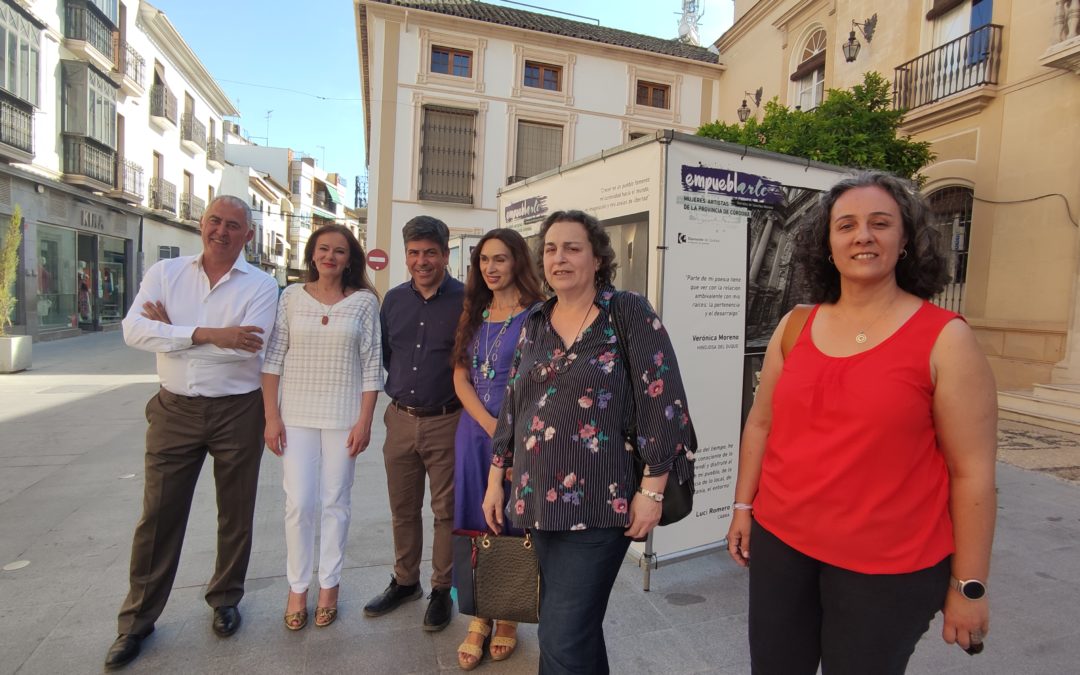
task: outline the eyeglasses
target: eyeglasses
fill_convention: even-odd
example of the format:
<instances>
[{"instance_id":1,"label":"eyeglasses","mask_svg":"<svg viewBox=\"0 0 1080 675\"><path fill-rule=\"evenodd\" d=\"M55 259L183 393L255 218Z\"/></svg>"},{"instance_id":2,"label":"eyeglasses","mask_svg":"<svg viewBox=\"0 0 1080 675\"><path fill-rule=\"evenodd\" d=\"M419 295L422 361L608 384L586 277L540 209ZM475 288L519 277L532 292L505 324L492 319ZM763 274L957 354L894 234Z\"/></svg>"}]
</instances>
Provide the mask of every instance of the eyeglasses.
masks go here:
<instances>
[{"instance_id":1,"label":"eyeglasses","mask_svg":"<svg viewBox=\"0 0 1080 675\"><path fill-rule=\"evenodd\" d=\"M548 381L558 374L566 372L569 368L572 360L566 355L559 355L547 362L541 361L536 363L530 370L530 376L536 382L543 383Z\"/></svg>"}]
</instances>

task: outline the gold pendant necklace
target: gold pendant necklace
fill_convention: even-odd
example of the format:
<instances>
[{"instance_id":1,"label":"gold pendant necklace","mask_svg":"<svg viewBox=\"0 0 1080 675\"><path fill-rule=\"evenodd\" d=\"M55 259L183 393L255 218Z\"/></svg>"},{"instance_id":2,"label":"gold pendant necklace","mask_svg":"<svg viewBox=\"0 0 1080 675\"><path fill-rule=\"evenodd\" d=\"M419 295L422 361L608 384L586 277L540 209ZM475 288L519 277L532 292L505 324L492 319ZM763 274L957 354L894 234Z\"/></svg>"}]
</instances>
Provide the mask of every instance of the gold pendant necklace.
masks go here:
<instances>
[{"instance_id":1,"label":"gold pendant necklace","mask_svg":"<svg viewBox=\"0 0 1080 675\"><path fill-rule=\"evenodd\" d=\"M888 313L897 298L895 296L886 307L884 311L875 318L874 321L869 324L863 329L858 331L855 337L855 341L860 345L866 343L869 339L866 331L873 327L880 319Z\"/></svg>"}]
</instances>

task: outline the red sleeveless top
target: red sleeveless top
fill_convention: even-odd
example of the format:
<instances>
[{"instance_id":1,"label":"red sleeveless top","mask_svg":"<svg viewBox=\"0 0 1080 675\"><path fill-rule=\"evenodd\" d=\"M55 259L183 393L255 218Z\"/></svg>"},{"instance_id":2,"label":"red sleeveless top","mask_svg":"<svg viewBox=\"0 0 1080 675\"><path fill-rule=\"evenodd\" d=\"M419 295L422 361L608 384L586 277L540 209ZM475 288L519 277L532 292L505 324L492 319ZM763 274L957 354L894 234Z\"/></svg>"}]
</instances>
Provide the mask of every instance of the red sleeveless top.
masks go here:
<instances>
[{"instance_id":1,"label":"red sleeveless top","mask_svg":"<svg viewBox=\"0 0 1080 675\"><path fill-rule=\"evenodd\" d=\"M912 572L935 565L955 550L949 509L949 478L944 458L937 444L932 409L934 387L931 381L930 353L943 327L958 315L926 302L882 344L850 357L827 357L811 341L811 328L819 307L815 307L788 355L773 394L772 420L753 512L759 523L794 549L823 562L860 573L889 574Z\"/></svg>"}]
</instances>

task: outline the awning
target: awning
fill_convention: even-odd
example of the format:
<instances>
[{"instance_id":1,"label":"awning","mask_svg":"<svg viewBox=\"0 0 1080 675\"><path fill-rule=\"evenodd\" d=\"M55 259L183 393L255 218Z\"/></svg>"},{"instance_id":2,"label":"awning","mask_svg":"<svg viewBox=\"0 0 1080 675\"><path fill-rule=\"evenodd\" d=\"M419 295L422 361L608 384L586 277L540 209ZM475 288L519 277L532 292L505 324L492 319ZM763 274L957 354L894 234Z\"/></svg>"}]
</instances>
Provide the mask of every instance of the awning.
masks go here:
<instances>
[{"instance_id":1,"label":"awning","mask_svg":"<svg viewBox=\"0 0 1080 675\"><path fill-rule=\"evenodd\" d=\"M326 188L329 195L332 200L336 203L340 204L345 205L345 202L341 195L335 186L329 183L325 183Z\"/></svg>"}]
</instances>

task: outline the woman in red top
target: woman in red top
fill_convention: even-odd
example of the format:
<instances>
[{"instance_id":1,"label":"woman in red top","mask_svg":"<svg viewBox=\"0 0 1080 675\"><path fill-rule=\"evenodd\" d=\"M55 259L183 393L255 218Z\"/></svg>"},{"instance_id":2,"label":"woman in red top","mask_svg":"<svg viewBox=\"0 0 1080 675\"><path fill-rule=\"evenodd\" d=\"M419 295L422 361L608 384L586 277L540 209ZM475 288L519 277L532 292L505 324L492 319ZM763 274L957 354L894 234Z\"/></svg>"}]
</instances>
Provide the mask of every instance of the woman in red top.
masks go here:
<instances>
[{"instance_id":1,"label":"woman in red top","mask_svg":"<svg viewBox=\"0 0 1080 675\"><path fill-rule=\"evenodd\" d=\"M753 673L814 674L820 662L823 673L903 673L915 646L938 610L944 611L943 639L978 654L990 626L986 590L995 515L996 387L986 359L963 317L927 302L943 288L948 273L928 222L928 208L912 184L882 172L867 172L841 181L822 197L800 236L799 245L816 301L788 352L782 340L792 313L782 319L767 348L758 392L743 434L734 514L728 535L729 554L739 565L750 566L750 642Z\"/></svg>"}]
</instances>

